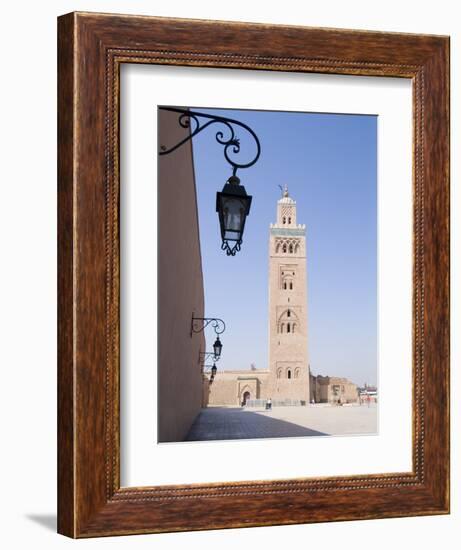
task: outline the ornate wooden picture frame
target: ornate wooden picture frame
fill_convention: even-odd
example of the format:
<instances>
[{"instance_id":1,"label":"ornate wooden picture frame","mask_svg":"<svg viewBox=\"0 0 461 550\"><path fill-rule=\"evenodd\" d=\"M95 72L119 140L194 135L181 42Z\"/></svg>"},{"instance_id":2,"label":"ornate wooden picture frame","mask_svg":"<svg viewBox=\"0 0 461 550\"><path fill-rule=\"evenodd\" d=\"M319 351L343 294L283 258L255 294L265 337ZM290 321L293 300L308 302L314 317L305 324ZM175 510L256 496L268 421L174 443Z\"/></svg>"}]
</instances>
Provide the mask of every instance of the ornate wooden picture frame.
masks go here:
<instances>
[{"instance_id":1,"label":"ornate wooden picture frame","mask_svg":"<svg viewBox=\"0 0 461 550\"><path fill-rule=\"evenodd\" d=\"M92 537L114 535L438 514L449 513L449 41L448 37L238 23L82 13L72 13L58 18L59 74L58 109L58 262L59 268L58 393L58 532L71 537ZM378 475L142 487L120 487L119 346L119 102L120 64L133 63L372 76L406 77L412 80L413 92L413 387L413 471Z\"/></svg>"}]
</instances>

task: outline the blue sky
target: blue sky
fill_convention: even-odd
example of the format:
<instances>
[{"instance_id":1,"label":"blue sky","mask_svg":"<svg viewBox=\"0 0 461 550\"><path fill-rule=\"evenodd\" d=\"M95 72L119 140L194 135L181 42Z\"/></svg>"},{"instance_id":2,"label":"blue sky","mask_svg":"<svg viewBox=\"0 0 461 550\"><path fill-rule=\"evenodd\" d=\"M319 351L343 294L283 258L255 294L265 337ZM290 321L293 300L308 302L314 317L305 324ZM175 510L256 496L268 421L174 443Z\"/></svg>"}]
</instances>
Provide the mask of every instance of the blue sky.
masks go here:
<instances>
[{"instance_id":1,"label":"blue sky","mask_svg":"<svg viewBox=\"0 0 461 550\"><path fill-rule=\"evenodd\" d=\"M231 170L223 155L223 147L214 140L218 125L212 126L193 139L194 164L198 197L201 249L204 275L206 316L222 317L228 327L222 336L223 352L218 369L248 369L253 362L257 368L268 368L268 258L269 224L276 222L276 204L281 195L279 185L288 185L290 194L297 202L297 222L306 224L307 240L308 343L310 368L314 374L344 376L359 384L377 382L377 122L376 116L256 111L214 110L199 108L203 112L219 114L240 120L250 126L260 138L262 153L254 167L238 171L241 182L254 200L246 224L242 249L235 257L228 257L220 248L219 222L215 210L216 191L221 190ZM250 159L255 147L243 130L237 130L241 141L240 160ZM212 349L213 335L210 330L207 334L207 349Z\"/></svg>"}]
</instances>

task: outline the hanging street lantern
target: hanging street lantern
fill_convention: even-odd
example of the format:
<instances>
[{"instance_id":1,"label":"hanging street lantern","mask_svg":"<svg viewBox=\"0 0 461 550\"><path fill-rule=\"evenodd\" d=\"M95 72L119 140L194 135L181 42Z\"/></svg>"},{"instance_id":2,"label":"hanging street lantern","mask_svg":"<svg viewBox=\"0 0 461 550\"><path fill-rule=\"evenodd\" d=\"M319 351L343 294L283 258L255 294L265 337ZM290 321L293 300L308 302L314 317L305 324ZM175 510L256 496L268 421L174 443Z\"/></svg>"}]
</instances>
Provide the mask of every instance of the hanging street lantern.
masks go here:
<instances>
[{"instance_id":1,"label":"hanging street lantern","mask_svg":"<svg viewBox=\"0 0 461 550\"><path fill-rule=\"evenodd\" d=\"M189 140L193 138L199 133L213 124L220 124L224 131L218 131L215 136L216 140L224 149L224 157L232 168L232 176L228 179L221 192L217 192L216 203L216 209L218 213L222 243L221 248L229 256L234 256L241 248L246 218L250 211L252 196L247 195L246 191L236 174L237 170L248 168L254 165L260 157L261 147L259 140L256 134L247 124L235 119L191 110L186 108L170 107L159 107L163 110L174 112L179 114L178 122L181 127L190 129L190 133L184 138L170 148L162 145L158 155L167 155L173 152ZM236 156L240 151L240 140L236 134L235 127L245 130L254 141L256 149L253 157L247 162L237 162ZM207 122L201 122L203 118Z\"/></svg>"},{"instance_id":2,"label":"hanging street lantern","mask_svg":"<svg viewBox=\"0 0 461 550\"><path fill-rule=\"evenodd\" d=\"M221 355L222 347L223 347L219 337L219 335L218 335L216 340L214 344L213 343L214 356L215 360L219 359Z\"/></svg>"},{"instance_id":3,"label":"hanging street lantern","mask_svg":"<svg viewBox=\"0 0 461 550\"><path fill-rule=\"evenodd\" d=\"M240 179L235 175L230 177L224 186L221 192L217 192L216 201L216 209L219 219L222 242L221 248L226 251L227 255L234 256L241 247L246 218L249 213L252 199L252 196L247 195L244 185L240 185Z\"/></svg>"}]
</instances>

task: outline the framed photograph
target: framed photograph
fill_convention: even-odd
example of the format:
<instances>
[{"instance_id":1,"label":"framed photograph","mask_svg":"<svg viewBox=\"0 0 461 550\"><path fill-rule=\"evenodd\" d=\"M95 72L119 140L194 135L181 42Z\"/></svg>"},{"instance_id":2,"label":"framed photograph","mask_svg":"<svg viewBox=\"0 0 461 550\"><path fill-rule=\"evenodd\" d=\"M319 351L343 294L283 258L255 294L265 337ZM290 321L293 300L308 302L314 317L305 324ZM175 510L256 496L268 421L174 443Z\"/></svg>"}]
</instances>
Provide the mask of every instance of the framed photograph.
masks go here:
<instances>
[{"instance_id":1,"label":"framed photograph","mask_svg":"<svg viewBox=\"0 0 461 550\"><path fill-rule=\"evenodd\" d=\"M449 37L73 12L58 19L58 282L58 531L72 538L437 514L449 513Z\"/></svg>"}]
</instances>

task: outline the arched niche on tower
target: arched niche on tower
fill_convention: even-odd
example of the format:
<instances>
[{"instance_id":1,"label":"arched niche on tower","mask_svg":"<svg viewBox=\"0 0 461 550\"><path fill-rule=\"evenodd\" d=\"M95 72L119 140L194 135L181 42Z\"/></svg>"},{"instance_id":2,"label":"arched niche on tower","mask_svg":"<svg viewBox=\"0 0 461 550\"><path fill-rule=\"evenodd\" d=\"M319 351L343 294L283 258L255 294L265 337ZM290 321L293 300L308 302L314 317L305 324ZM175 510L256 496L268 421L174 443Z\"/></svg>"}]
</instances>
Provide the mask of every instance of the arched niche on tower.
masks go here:
<instances>
[{"instance_id":1,"label":"arched niche on tower","mask_svg":"<svg viewBox=\"0 0 461 550\"><path fill-rule=\"evenodd\" d=\"M275 239L275 254L283 254L288 256L296 254L300 251L300 242L298 238L287 237L287 238L282 237Z\"/></svg>"},{"instance_id":2,"label":"arched niche on tower","mask_svg":"<svg viewBox=\"0 0 461 550\"><path fill-rule=\"evenodd\" d=\"M291 273L293 272L291 272L287 275L282 275L281 278L281 289L286 290L293 290L295 285L294 284L294 277Z\"/></svg>"},{"instance_id":3,"label":"arched niche on tower","mask_svg":"<svg viewBox=\"0 0 461 550\"><path fill-rule=\"evenodd\" d=\"M294 334L299 332L299 319L297 314L290 308L286 308L279 316L277 322L277 332L284 334Z\"/></svg>"}]
</instances>

